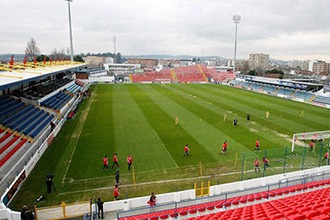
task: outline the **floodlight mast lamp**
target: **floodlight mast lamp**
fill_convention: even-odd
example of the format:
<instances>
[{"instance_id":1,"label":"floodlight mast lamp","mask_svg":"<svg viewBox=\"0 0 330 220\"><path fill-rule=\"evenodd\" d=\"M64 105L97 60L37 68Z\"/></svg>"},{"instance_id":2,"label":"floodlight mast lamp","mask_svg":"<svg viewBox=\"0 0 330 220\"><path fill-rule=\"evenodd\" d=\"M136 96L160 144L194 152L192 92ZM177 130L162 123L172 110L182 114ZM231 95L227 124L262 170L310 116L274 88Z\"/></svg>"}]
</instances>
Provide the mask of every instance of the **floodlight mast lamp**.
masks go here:
<instances>
[{"instance_id":1,"label":"floodlight mast lamp","mask_svg":"<svg viewBox=\"0 0 330 220\"><path fill-rule=\"evenodd\" d=\"M63 0L68 2L68 9L69 21L69 25L70 41L70 53L72 63L74 61L73 54L74 54L73 49L72 31L71 18L70 3L71 2L74 0Z\"/></svg>"},{"instance_id":2,"label":"floodlight mast lamp","mask_svg":"<svg viewBox=\"0 0 330 220\"><path fill-rule=\"evenodd\" d=\"M234 73L236 70L236 61L237 45L237 28L238 24L241 20L241 16L236 13L233 17L233 20L235 24L235 41L234 56Z\"/></svg>"}]
</instances>

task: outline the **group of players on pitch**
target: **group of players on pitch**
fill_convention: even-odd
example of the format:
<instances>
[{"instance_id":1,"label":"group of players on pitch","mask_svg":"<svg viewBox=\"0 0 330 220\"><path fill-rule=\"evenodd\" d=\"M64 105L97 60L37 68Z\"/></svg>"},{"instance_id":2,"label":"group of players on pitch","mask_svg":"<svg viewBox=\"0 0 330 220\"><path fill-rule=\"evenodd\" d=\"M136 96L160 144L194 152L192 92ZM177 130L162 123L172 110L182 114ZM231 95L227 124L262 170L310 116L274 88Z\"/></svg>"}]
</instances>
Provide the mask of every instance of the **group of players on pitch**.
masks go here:
<instances>
[{"instance_id":1,"label":"group of players on pitch","mask_svg":"<svg viewBox=\"0 0 330 220\"><path fill-rule=\"evenodd\" d=\"M117 169L115 175L115 182L116 182L113 193L114 197L114 200L117 200L120 195L120 194L118 189L120 176L119 172L119 168L118 157L117 153L115 153L112 158L113 160L112 168L113 170L116 165ZM108 156L104 156L103 159L103 170L108 170L109 166ZM133 159L131 155L128 155L126 159L126 160L128 164L128 168L129 172L131 170L131 166L133 162Z\"/></svg>"},{"instance_id":2,"label":"group of players on pitch","mask_svg":"<svg viewBox=\"0 0 330 220\"><path fill-rule=\"evenodd\" d=\"M228 143L226 139L222 145L222 149L221 154L226 155L228 151ZM258 158L257 157L254 161L255 172L260 172L260 162ZM190 150L188 145L187 143L184 147L184 151L183 155L184 157L187 156L187 157L189 156L189 152ZM263 157L262 161L264 165L264 169L265 171L266 167L270 166L269 164L269 160L265 157ZM255 143L255 151L260 152L260 141L258 138Z\"/></svg>"}]
</instances>

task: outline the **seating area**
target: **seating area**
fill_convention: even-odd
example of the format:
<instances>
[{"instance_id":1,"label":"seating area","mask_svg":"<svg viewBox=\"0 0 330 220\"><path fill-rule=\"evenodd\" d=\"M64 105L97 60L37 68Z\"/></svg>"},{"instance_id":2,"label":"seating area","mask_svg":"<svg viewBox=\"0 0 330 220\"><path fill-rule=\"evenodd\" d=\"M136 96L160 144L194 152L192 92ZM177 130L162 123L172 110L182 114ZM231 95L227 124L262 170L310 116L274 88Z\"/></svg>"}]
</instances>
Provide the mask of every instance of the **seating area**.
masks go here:
<instances>
[{"instance_id":1,"label":"seating area","mask_svg":"<svg viewBox=\"0 0 330 220\"><path fill-rule=\"evenodd\" d=\"M163 81L172 82L173 80L170 72L169 69L167 70L163 70L160 72L154 72L156 71L141 73L135 74L131 74L131 78L133 82L139 83L144 82L158 82Z\"/></svg>"},{"instance_id":2,"label":"seating area","mask_svg":"<svg viewBox=\"0 0 330 220\"><path fill-rule=\"evenodd\" d=\"M56 79L45 82L41 82L36 85L30 87L22 92L16 91L14 93L19 96L27 98L33 100L37 100L45 96L62 87L72 81L71 79L64 78L62 79Z\"/></svg>"},{"instance_id":3,"label":"seating area","mask_svg":"<svg viewBox=\"0 0 330 220\"><path fill-rule=\"evenodd\" d=\"M301 91L297 91L294 95L297 99L298 98L305 100L310 100L314 95L310 93Z\"/></svg>"},{"instance_id":4,"label":"seating area","mask_svg":"<svg viewBox=\"0 0 330 220\"><path fill-rule=\"evenodd\" d=\"M158 72L154 71L134 74L130 74L130 78L132 82L136 83L147 82L178 82L182 83L195 82L208 82L208 78L213 78L217 82L224 81L230 79L234 79L235 75L230 72L218 72L213 68L207 67L204 65L195 65L191 66L184 66L176 67L169 69L170 68L165 68Z\"/></svg>"},{"instance_id":5,"label":"seating area","mask_svg":"<svg viewBox=\"0 0 330 220\"><path fill-rule=\"evenodd\" d=\"M74 84L72 84L65 89L70 93L73 93L74 94L81 90L82 88L85 84L81 81L80 80L76 80Z\"/></svg>"},{"instance_id":6,"label":"seating area","mask_svg":"<svg viewBox=\"0 0 330 220\"><path fill-rule=\"evenodd\" d=\"M15 99L11 97L7 96L0 96L1 97L0 102L0 122L9 117L11 114L16 113L22 109L23 107L24 109L24 103L19 100L20 99Z\"/></svg>"},{"instance_id":7,"label":"seating area","mask_svg":"<svg viewBox=\"0 0 330 220\"><path fill-rule=\"evenodd\" d=\"M45 107L48 108L55 110L61 109L61 107L65 105L72 97L70 94L61 91L47 99L41 102L40 105Z\"/></svg>"},{"instance_id":8,"label":"seating area","mask_svg":"<svg viewBox=\"0 0 330 220\"><path fill-rule=\"evenodd\" d=\"M4 165L18 150L28 142L32 142L34 138L38 136L47 126L49 126L54 117L55 116L32 105L24 103L21 100L6 96L0 96L0 103L4 102L0 110L1 119L0 122L0 167Z\"/></svg>"},{"instance_id":9,"label":"seating area","mask_svg":"<svg viewBox=\"0 0 330 220\"><path fill-rule=\"evenodd\" d=\"M203 71L208 78L212 78L214 81L215 82L223 82L231 80L234 80L236 76L235 75L232 71L222 72L218 72L215 68L211 68L204 65L200 65Z\"/></svg>"},{"instance_id":10,"label":"seating area","mask_svg":"<svg viewBox=\"0 0 330 220\"><path fill-rule=\"evenodd\" d=\"M280 88L277 92L277 94L286 95L284 96L289 96L293 94L294 92L294 90L285 88Z\"/></svg>"},{"instance_id":11,"label":"seating area","mask_svg":"<svg viewBox=\"0 0 330 220\"><path fill-rule=\"evenodd\" d=\"M26 104L18 100L20 105L11 111L10 113L6 114L6 118L0 120L1 128L2 131L6 131L5 134L1 134L0 138L4 138L4 140L9 137L12 132L14 136L15 135L24 135L33 138L37 136L39 132L43 130L46 125L50 123L54 116L32 105Z\"/></svg>"},{"instance_id":12,"label":"seating area","mask_svg":"<svg viewBox=\"0 0 330 220\"><path fill-rule=\"evenodd\" d=\"M17 135L13 135L13 134L9 132L0 139L0 167L1 167L27 142L27 138L22 138L22 139Z\"/></svg>"},{"instance_id":13,"label":"seating area","mask_svg":"<svg viewBox=\"0 0 330 220\"><path fill-rule=\"evenodd\" d=\"M330 179L324 180L311 182L304 184L295 185L262 192L258 192L246 195L229 198L222 200L187 206L174 209L158 211L145 214L120 218L118 219L132 220L145 219L143 220L164 219L197 219L201 220L214 219L297 219L330 219Z\"/></svg>"},{"instance_id":14,"label":"seating area","mask_svg":"<svg viewBox=\"0 0 330 220\"><path fill-rule=\"evenodd\" d=\"M319 103L326 104L330 105L330 97L321 96L317 95L313 100L313 102L318 102Z\"/></svg>"},{"instance_id":15,"label":"seating area","mask_svg":"<svg viewBox=\"0 0 330 220\"><path fill-rule=\"evenodd\" d=\"M199 68L199 65L195 65L191 66L187 66L175 67L174 70L175 73L179 82L185 83L190 82L207 82L207 79L203 76L202 69Z\"/></svg>"}]
</instances>

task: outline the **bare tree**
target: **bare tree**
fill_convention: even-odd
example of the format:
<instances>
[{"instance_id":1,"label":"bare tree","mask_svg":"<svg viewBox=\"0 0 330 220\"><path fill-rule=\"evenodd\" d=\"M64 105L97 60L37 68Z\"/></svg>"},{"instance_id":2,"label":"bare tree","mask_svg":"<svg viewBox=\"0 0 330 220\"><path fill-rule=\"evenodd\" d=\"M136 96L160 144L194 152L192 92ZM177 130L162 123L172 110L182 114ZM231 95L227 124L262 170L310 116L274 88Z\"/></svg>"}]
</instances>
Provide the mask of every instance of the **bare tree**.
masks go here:
<instances>
[{"instance_id":1,"label":"bare tree","mask_svg":"<svg viewBox=\"0 0 330 220\"><path fill-rule=\"evenodd\" d=\"M51 58L54 60L61 60L65 59L69 57L70 56L65 53L65 49L61 49L57 50L56 48L54 49L53 50L51 54Z\"/></svg>"},{"instance_id":2,"label":"bare tree","mask_svg":"<svg viewBox=\"0 0 330 220\"><path fill-rule=\"evenodd\" d=\"M40 49L37 47L36 42L34 39L35 38L31 38L29 42L27 44L25 51L25 55L26 55L28 60L31 61L33 61L36 56L40 55Z\"/></svg>"}]
</instances>

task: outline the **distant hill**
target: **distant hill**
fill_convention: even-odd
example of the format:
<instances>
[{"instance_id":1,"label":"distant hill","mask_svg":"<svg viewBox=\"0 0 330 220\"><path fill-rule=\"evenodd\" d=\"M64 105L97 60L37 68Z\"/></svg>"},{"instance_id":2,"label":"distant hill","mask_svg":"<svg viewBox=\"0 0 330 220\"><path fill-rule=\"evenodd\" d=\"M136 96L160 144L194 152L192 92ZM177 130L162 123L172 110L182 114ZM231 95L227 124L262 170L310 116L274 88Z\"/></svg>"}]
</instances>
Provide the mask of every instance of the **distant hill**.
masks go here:
<instances>
[{"instance_id":1,"label":"distant hill","mask_svg":"<svg viewBox=\"0 0 330 220\"><path fill-rule=\"evenodd\" d=\"M182 55L161 55L152 54L148 55L122 55L122 57L127 59L128 58L133 58L150 59L186 59L201 58L200 56ZM203 56L203 59L215 59L213 58L222 59L226 59L219 56Z\"/></svg>"},{"instance_id":2,"label":"distant hill","mask_svg":"<svg viewBox=\"0 0 330 220\"><path fill-rule=\"evenodd\" d=\"M0 54L0 62L9 62L12 55L14 55L14 61L21 62L25 59L24 58L25 54Z\"/></svg>"}]
</instances>

